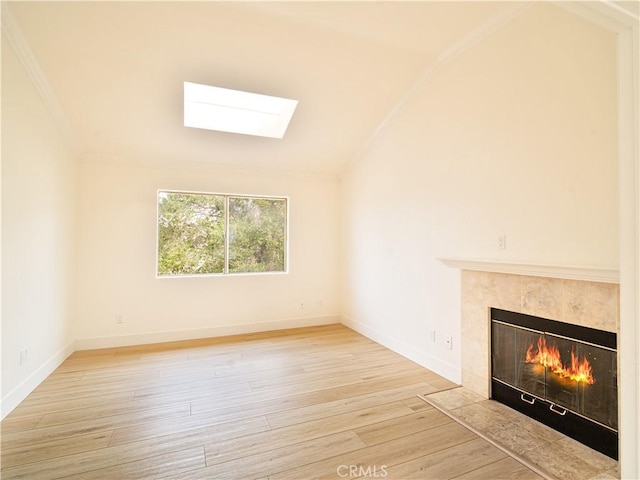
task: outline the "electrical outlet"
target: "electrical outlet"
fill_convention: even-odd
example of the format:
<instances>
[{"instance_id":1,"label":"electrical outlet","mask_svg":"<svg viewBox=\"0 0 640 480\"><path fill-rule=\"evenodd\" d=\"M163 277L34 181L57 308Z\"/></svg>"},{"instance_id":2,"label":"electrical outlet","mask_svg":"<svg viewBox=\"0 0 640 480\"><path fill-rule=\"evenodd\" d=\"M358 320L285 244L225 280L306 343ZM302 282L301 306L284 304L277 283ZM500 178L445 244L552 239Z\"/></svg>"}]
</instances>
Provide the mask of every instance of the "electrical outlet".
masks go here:
<instances>
[{"instance_id":1,"label":"electrical outlet","mask_svg":"<svg viewBox=\"0 0 640 480\"><path fill-rule=\"evenodd\" d=\"M503 250L507 249L506 248L506 235L504 234L502 234L498 236L498 249Z\"/></svg>"},{"instance_id":2,"label":"electrical outlet","mask_svg":"<svg viewBox=\"0 0 640 480\"><path fill-rule=\"evenodd\" d=\"M115 323L118 324L123 324L124 322L123 317L124 316L120 314L116 314L115 317Z\"/></svg>"},{"instance_id":3,"label":"electrical outlet","mask_svg":"<svg viewBox=\"0 0 640 480\"><path fill-rule=\"evenodd\" d=\"M430 330L430 340L431 342L435 342L436 340L436 331L432 330L431 332Z\"/></svg>"},{"instance_id":4,"label":"electrical outlet","mask_svg":"<svg viewBox=\"0 0 640 480\"><path fill-rule=\"evenodd\" d=\"M447 349L452 350L453 346L453 341L452 336L446 336L445 339L445 344Z\"/></svg>"},{"instance_id":5,"label":"electrical outlet","mask_svg":"<svg viewBox=\"0 0 640 480\"><path fill-rule=\"evenodd\" d=\"M27 363L28 361L29 352L28 349L25 349L20 351L20 365L23 365Z\"/></svg>"}]
</instances>

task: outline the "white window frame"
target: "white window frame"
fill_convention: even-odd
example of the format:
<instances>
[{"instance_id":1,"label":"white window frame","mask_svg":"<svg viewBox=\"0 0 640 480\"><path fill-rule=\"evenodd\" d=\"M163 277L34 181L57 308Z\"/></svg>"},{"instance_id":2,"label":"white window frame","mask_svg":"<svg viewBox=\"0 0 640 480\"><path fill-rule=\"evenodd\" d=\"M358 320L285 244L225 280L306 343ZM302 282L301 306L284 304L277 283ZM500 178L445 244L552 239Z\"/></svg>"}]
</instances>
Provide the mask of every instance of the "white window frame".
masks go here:
<instances>
[{"instance_id":1,"label":"white window frame","mask_svg":"<svg viewBox=\"0 0 640 480\"><path fill-rule=\"evenodd\" d=\"M157 279L195 278L210 277L237 276L276 275L289 274L289 230L290 200L288 196L270 195L244 194L212 192L184 190L164 189L158 189L156 193L156 238L155 261L155 275ZM160 193L215 196L224 197L225 213L225 259L223 272L219 273L185 274L159 274L159 234L160 228L159 221L160 206L159 197ZM284 270L280 271L254 272L229 272L229 198L247 198L284 200L285 207Z\"/></svg>"}]
</instances>

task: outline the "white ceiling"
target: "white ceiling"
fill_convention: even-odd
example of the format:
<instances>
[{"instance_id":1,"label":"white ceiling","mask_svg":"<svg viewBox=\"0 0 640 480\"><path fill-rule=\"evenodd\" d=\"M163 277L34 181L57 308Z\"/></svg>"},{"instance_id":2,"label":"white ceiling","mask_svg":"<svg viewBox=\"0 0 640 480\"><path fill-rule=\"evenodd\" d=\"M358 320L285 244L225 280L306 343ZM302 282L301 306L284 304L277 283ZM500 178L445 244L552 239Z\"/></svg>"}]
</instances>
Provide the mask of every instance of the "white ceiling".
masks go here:
<instances>
[{"instance_id":1,"label":"white ceiling","mask_svg":"<svg viewBox=\"0 0 640 480\"><path fill-rule=\"evenodd\" d=\"M111 158L119 161L172 162L195 162L335 175L366 144L367 140L425 69L444 51L483 23L511 7L510 2L421 2L10 2L10 11L68 120L84 159ZM183 81L195 82L300 100L286 136L283 140L184 128L182 115Z\"/></svg>"}]
</instances>

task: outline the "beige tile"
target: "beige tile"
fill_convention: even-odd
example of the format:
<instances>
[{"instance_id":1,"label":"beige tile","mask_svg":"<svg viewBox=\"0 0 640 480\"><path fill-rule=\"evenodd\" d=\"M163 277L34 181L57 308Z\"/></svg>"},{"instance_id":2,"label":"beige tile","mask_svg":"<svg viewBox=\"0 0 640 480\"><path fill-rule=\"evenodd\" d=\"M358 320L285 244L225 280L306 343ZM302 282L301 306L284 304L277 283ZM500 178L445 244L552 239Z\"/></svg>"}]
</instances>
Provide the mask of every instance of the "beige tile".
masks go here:
<instances>
[{"instance_id":1,"label":"beige tile","mask_svg":"<svg viewBox=\"0 0 640 480\"><path fill-rule=\"evenodd\" d=\"M493 305L493 297L497 295L495 280L490 273L484 272L462 271L461 278L461 286L462 308L461 314L463 335L473 336L477 335L478 331L485 337L488 330L489 320L489 307Z\"/></svg>"},{"instance_id":2,"label":"beige tile","mask_svg":"<svg viewBox=\"0 0 640 480\"><path fill-rule=\"evenodd\" d=\"M452 410L451 413L461 420L482 433L485 434L488 428L495 426L502 428L504 428L513 423L513 419L506 416L497 415L495 412L487 408L486 402L480 402Z\"/></svg>"},{"instance_id":3,"label":"beige tile","mask_svg":"<svg viewBox=\"0 0 640 480\"><path fill-rule=\"evenodd\" d=\"M487 372L478 370L475 365L475 356L482 355L484 364L488 363L490 339L490 315L488 307L489 303L481 305L482 306L465 304L463 298L463 305L461 323L461 336L462 368L481 373L486 376Z\"/></svg>"},{"instance_id":4,"label":"beige tile","mask_svg":"<svg viewBox=\"0 0 640 480\"><path fill-rule=\"evenodd\" d=\"M589 480L618 480L621 478L621 474L619 462L616 462L616 467L603 471L594 476Z\"/></svg>"},{"instance_id":5,"label":"beige tile","mask_svg":"<svg viewBox=\"0 0 640 480\"><path fill-rule=\"evenodd\" d=\"M463 368L462 373L462 386L470 390L486 399L489 398L489 384L488 373L484 375L479 375Z\"/></svg>"},{"instance_id":6,"label":"beige tile","mask_svg":"<svg viewBox=\"0 0 640 480\"><path fill-rule=\"evenodd\" d=\"M452 389L427 395L427 399L436 403L441 407L447 410L451 410L486 400L483 397L463 387L458 388Z\"/></svg>"},{"instance_id":7,"label":"beige tile","mask_svg":"<svg viewBox=\"0 0 640 480\"><path fill-rule=\"evenodd\" d=\"M563 316L562 321L569 323L615 332L619 330L619 286L615 284L569 280L564 280Z\"/></svg>"},{"instance_id":8,"label":"beige tile","mask_svg":"<svg viewBox=\"0 0 640 480\"><path fill-rule=\"evenodd\" d=\"M553 471L556 476L565 480L584 480L595 476L615 466L615 461L567 437L558 441L545 444L538 448L528 450L522 454L524 458L543 469L547 471Z\"/></svg>"},{"instance_id":9,"label":"beige tile","mask_svg":"<svg viewBox=\"0 0 640 480\"><path fill-rule=\"evenodd\" d=\"M462 345L463 349L462 368L477 375L488 379L490 374L489 363L490 352L488 346L488 341L483 343L482 341L471 338L463 337Z\"/></svg>"},{"instance_id":10,"label":"beige tile","mask_svg":"<svg viewBox=\"0 0 640 480\"><path fill-rule=\"evenodd\" d=\"M527 276L522 276L522 309L521 313L557 320L561 319L562 313L562 302L563 280L559 279Z\"/></svg>"},{"instance_id":11,"label":"beige tile","mask_svg":"<svg viewBox=\"0 0 640 480\"><path fill-rule=\"evenodd\" d=\"M490 313L488 308L482 308L481 314L479 308L474 317L470 317L463 319L461 333L463 342L471 341L484 346L485 350L489 351L488 347L490 338Z\"/></svg>"},{"instance_id":12,"label":"beige tile","mask_svg":"<svg viewBox=\"0 0 640 480\"><path fill-rule=\"evenodd\" d=\"M564 438L564 435L557 431L531 418L522 415L521 421L519 422L523 428L535 434L544 440L550 442L556 441L560 439Z\"/></svg>"},{"instance_id":13,"label":"beige tile","mask_svg":"<svg viewBox=\"0 0 640 480\"><path fill-rule=\"evenodd\" d=\"M521 277L517 275L485 272L479 272L463 271L461 278L463 299L471 304L480 305L484 305L509 310L519 310L521 306Z\"/></svg>"},{"instance_id":14,"label":"beige tile","mask_svg":"<svg viewBox=\"0 0 640 480\"><path fill-rule=\"evenodd\" d=\"M603 472L601 472L590 478L589 480L617 480L621 478L620 474L615 469L611 469Z\"/></svg>"},{"instance_id":15,"label":"beige tile","mask_svg":"<svg viewBox=\"0 0 640 480\"><path fill-rule=\"evenodd\" d=\"M563 451L570 455L580 459L591 466L599 470L608 470L616 467L618 462L603 454L592 449L573 439L564 436L554 444L559 445Z\"/></svg>"},{"instance_id":16,"label":"beige tile","mask_svg":"<svg viewBox=\"0 0 640 480\"><path fill-rule=\"evenodd\" d=\"M546 441L543 437L522 427L521 422L510 422L504 425L500 422L496 422L486 428L485 432L487 436L501 445L518 454L522 454L530 450L543 448L550 443Z\"/></svg>"},{"instance_id":17,"label":"beige tile","mask_svg":"<svg viewBox=\"0 0 640 480\"><path fill-rule=\"evenodd\" d=\"M481 403L482 408L494 413L495 415L502 416L506 417L516 422L522 421L526 416L519 412L505 405L494 400L486 400Z\"/></svg>"},{"instance_id":18,"label":"beige tile","mask_svg":"<svg viewBox=\"0 0 640 480\"><path fill-rule=\"evenodd\" d=\"M516 275L469 271L463 271L461 277L462 315L462 369L465 374L465 384L478 393L484 396L488 396L490 327L490 307L499 308L514 311L520 311L521 305L521 277Z\"/></svg>"}]
</instances>

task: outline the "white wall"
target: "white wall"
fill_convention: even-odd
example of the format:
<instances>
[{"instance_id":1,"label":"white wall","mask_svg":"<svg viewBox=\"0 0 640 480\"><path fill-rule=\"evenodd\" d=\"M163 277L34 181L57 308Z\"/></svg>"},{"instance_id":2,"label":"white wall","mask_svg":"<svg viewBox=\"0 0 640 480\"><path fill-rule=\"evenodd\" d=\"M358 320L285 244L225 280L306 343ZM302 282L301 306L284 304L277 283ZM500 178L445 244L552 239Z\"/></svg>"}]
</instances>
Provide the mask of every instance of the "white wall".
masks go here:
<instances>
[{"instance_id":1,"label":"white wall","mask_svg":"<svg viewBox=\"0 0 640 480\"><path fill-rule=\"evenodd\" d=\"M2 45L2 417L8 412L58 365L73 349L72 329L74 313L76 182L76 163L35 88L8 43L3 40ZM28 348L28 361L20 365L20 352Z\"/></svg>"},{"instance_id":2,"label":"white wall","mask_svg":"<svg viewBox=\"0 0 640 480\"><path fill-rule=\"evenodd\" d=\"M78 321L77 326L78 349L162 341L337 322L339 318L337 275L337 182L333 179L319 179L296 177L278 177L214 168L171 168L89 161L81 163L80 177ZM156 206L158 189L247 194L289 196L290 207L289 258L290 272L285 274L195 277L191 278L156 278ZM123 315L124 324L115 324L115 314Z\"/></svg>"},{"instance_id":3,"label":"white wall","mask_svg":"<svg viewBox=\"0 0 640 480\"><path fill-rule=\"evenodd\" d=\"M616 267L618 262L618 213L616 125L616 35L552 6L539 4L445 64L416 97L399 113L359 160L343 174L342 197L345 205L343 259L344 264L343 307L345 322L458 382L460 366L459 275L436 260L440 257L495 259L549 264ZM507 235L507 250L497 250L497 237ZM444 335L453 335L453 351L444 348ZM437 331L435 344L428 339L431 330Z\"/></svg>"}]
</instances>

